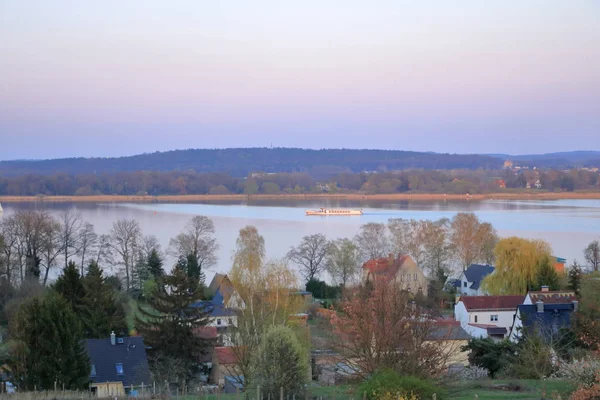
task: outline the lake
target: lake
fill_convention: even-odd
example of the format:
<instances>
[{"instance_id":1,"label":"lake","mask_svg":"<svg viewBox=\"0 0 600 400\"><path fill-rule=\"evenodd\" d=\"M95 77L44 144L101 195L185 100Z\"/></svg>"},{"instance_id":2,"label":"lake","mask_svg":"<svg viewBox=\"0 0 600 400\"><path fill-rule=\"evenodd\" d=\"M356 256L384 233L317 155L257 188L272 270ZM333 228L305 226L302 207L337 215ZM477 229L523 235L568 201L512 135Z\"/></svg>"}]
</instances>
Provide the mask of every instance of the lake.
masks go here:
<instances>
[{"instance_id":1,"label":"lake","mask_svg":"<svg viewBox=\"0 0 600 400\"><path fill-rule=\"evenodd\" d=\"M107 233L114 221L123 218L134 218L139 222L144 234L152 234L156 236L165 250L170 239L180 232L190 217L194 215L206 215L214 221L217 238L220 244L218 265L207 273L207 280L211 279L214 272L226 272L230 268L232 255L239 230L247 225L255 225L265 239L268 258L279 258L284 256L292 245L297 245L304 235L322 233L332 239L343 237L350 238L356 234L361 224L369 222L385 222L391 218L408 218L434 220L444 217L450 218L458 212L465 211L473 212L483 221L492 223L501 236L517 236L547 240L552 245L555 255L566 258L569 264L574 260L583 261L582 251L590 241L600 238L600 200L560 200L538 201L485 200L481 201L395 202L331 202L327 204L296 201L290 202L222 203L187 204L175 203L140 204L118 203L101 204L75 203L4 203L4 217L18 209L41 207L57 215L67 208L75 208L85 220L94 224L97 233ZM361 207L365 213L361 216L325 217L306 217L304 211L308 208L323 207Z\"/></svg>"}]
</instances>

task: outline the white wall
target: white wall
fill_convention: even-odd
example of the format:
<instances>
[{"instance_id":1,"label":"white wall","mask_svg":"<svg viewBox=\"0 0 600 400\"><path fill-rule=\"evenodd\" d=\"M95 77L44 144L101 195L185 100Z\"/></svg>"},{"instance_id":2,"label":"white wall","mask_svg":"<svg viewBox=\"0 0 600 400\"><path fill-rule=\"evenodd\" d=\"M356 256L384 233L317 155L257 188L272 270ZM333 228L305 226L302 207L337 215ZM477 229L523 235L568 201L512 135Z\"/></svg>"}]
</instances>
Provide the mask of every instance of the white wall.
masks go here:
<instances>
[{"instance_id":1,"label":"white wall","mask_svg":"<svg viewBox=\"0 0 600 400\"><path fill-rule=\"evenodd\" d=\"M461 326L471 335L480 334L481 328L471 326L468 324L477 324L494 325L500 327L505 327L509 332L513 324L513 318L517 309L509 311L480 311L468 312L463 302L459 301L455 306L455 319L460 322ZM491 315L498 315L498 321L491 321ZM476 336L479 337L488 337L486 332L485 336Z\"/></svg>"},{"instance_id":2,"label":"white wall","mask_svg":"<svg viewBox=\"0 0 600 400\"><path fill-rule=\"evenodd\" d=\"M237 326L237 316L231 316L227 317L209 317L208 320L207 326L223 327L236 326ZM221 323L219 325L217 320L220 320ZM231 325L229 322L230 318L231 320Z\"/></svg>"}]
</instances>

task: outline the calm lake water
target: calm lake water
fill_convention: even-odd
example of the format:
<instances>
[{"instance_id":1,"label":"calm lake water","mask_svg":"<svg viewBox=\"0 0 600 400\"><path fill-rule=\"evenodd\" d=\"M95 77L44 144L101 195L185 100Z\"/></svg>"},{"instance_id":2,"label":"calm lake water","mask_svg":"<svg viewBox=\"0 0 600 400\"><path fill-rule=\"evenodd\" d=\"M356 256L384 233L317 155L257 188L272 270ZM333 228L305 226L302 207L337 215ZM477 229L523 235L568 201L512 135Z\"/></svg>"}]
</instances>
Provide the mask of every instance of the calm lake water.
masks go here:
<instances>
[{"instance_id":1,"label":"calm lake water","mask_svg":"<svg viewBox=\"0 0 600 400\"><path fill-rule=\"evenodd\" d=\"M556 255L566 258L570 264L574 259L583 262L582 250L590 241L600 238L600 200L509 201L487 200L483 201L431 202L379 202L375 203L337 202L327 204L307 202L277 202L242 204L238 203L184 204L178 203L132 204L117 203L105 204L72 203L64 204L42 204L4 203L4 217L18 209L42 207L57 215L67 208L75 208L85 220L94 224L97 233L107 233L114 221L123 218L134 218L139 222L145 234L153 234L159 239L164 250L168 245L169 239L180 232L189 218L194 215L204 215L213 219L220 247L218 265L207 273L207 279L211 279L214 272L225 272L229 269L237 235L240 229L247 225L255 225L265 239L268 258L282 258L292 245L296 245L305 234L322 233L330 238L351 237L356 234L361 224L369 222L385 222L391 218L408 218L434 220L444 217L450 218L458 212L471 210L482 220L493 224L501 236L516 236L545 239L551 244ZM322 206L361 207L365 214L361 216L333 217L306 217L303 212L308 208L317 208Z\"/></svg>"}]
</instances>

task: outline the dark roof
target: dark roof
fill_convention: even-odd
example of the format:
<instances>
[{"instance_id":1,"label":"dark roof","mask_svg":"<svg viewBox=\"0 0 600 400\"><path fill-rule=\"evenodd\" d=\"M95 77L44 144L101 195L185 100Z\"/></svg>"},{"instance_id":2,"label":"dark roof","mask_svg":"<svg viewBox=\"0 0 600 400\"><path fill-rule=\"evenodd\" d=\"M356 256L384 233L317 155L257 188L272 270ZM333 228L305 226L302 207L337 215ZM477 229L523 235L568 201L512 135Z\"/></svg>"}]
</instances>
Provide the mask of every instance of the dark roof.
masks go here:
<instances>
[{"instance_id":1,"label":"dark roof","mask_svg":"<svg viewBox=\"0 0 600 400\"><path fill-rule=\"evenodd\" d=\"M487 328L487 333L490 335L505 335L507 332L507 328L503 327L491 327Z\"/></svg>"},{"instance_id":2,"label":"dark roof","mask_svg":"<svg viewBox=\"0 0 600 400\"><path fill-rule=\"evenodd\" d=\"M204 300L198 301L192 304L191 307L196 308L203 308L207 312L210 317L226 317L235 316L236 314L235 310L224 306L223 296L221 294L219 289L215 295L212 300L208 301Z\"/></svg>"},{"instance_id":3,"label":"dark roof","mask_svg":"<svg viewBox=\"0 0 600 400\"><path fill-rule=\"evenodd\" d=\"M472 282L470 288L475 290L479 289L482 280L488 275L492 273L496 268L490 265L476 264L471 264L464 272L465 277L468 282Z\"/></svg>"},{"instance_id":4,"label":"dark roof","mask_svg":"<svg viewBox=\"0 0 600 400\"><path fill-rule=\"evenodd\" d=\"M522 321L524 330L531 329L535 329L546 337L550 337L553 333L557 333L562 328L570 327L571 321L571 316L575 306L571 303L569 304L544 304L544 312L537 312L537 304L529 305L520 305L518 308L520 317Z\"/></svg>"},{"instance_id":5,"label":"dark roof","mask_svg":"<svg viewBox=\"0 0 600 400\"><path fill-rule=\"evenodd\" d=\"M462 301L468 311L481 310L515 310L517 306L522 304L525 296L519 295L507 295L505 296L461 296L459 301Z\"/></svg>"},{"instance_id":6,"label":"dark roof","mask_svg":"<svg viewBox=\"0 0 600 400\"><path fill-rule=\"evenodd\" d=\"M459 288L461 287L461 280L459 279L448 279L446 283L452 287Z\"/></svg>"},{"instance_id":7,"label":"dark roof","mask_svg":"<svg viewBox=\"0 0 600 400\"><path fill-rule=\"evenodd\" d=\"M472 337L461 327L460 323L456 321L446 322L445 321L436 323L434 328L428 336L428 340L468 340Z\"/></svg>"},{"instance_id":8,"label":"dark roof","mask_svg":"<svg viewBox=\"0 0 600 400\"><path fill-rule=\"evenodd\" d=\"M528 293L531 299L532 303L536 303L539 300L546 304L569 304L578 299L577 298L574 291L545 291L547 292L539 291L532 291Z\"/></svg>"},{"instance_id":9,"label":"dark roof","mask_svg":"<svg viewBox=\"0 0 600 400\"><path fill-rule=\"evenodd\" d=\"M142 337L125 337L122 344L111 345L110 338L100 339L85 339L85 346L91 363L95 368L96 375L89 378L95 383L105 382L123 382L123 386L147 384L151 382L151 378L146 353L146 348ZM117 375L116 364L122 364L123 368L123 375Z\"/></svg>"}]
</instances>

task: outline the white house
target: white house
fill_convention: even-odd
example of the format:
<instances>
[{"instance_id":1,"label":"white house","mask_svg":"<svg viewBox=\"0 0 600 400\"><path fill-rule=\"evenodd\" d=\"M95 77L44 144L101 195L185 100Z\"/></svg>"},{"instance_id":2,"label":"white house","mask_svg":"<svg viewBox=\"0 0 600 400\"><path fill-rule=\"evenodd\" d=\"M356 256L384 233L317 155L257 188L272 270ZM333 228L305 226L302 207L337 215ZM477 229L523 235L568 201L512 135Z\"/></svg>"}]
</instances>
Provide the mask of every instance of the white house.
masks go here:
<instances>
[{"instance_id":1,"label":"white house","mask_svg":"<svg viewBox=\"0 0 600 400\"><path fill-rule=\"evenodd\" d=\"M510 331L515 317L517 306L523 303L524 296L519 295L517 296L461 296L455 307L454 316L466 332L473 337L480 338L490 337L500 339L504 338Z\"/></svg>"},{"instance_id":2,"label":"white house","mask_svg":"<svg viewBox=\"0 0 600 400\"><path fill-rule=\"evenodd\" d=\"M481 284L484 278L494 272L495 268L490 265L472 264L464 271L460 278L461 281L460 286L460 293L464 295L477 296L485 295L486 293L482 291Z\"/></svg>"}]
</instances>

